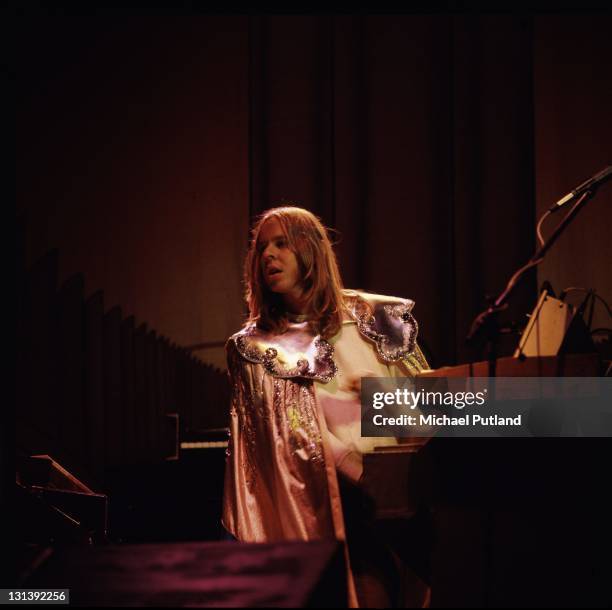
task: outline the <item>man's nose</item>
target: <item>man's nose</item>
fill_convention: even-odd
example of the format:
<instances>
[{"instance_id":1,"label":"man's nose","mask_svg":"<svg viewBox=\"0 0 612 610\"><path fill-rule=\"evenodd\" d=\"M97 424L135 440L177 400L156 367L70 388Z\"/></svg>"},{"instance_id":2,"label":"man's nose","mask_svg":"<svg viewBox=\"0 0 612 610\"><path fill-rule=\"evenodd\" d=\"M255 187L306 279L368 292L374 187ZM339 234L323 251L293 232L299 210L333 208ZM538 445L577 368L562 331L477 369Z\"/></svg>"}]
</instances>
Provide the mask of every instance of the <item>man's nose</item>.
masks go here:
<instances>
[{"instance_id":1,"label":"man's nose","mask_svg":"<svg viewBox=\"0 0 612 610\"><path fill-rule=\"evenodd\" d=\"M276 251L275 247L271 244L269 244L264 250L263 256L264 260L269 260L276 257Z\"/></svg>"}]
</instances>

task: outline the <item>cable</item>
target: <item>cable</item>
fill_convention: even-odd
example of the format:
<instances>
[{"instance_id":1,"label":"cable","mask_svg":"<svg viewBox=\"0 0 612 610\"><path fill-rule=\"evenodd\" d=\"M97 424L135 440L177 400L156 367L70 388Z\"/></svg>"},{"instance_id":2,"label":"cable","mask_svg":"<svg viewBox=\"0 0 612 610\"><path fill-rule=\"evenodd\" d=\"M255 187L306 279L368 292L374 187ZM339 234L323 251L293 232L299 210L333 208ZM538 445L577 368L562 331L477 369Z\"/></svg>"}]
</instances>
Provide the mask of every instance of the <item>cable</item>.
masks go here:
<instances>
[{"instance_id":1,"label":"cable","mask_svg":"<svg viewBox=\"0 0 612 610\"><path fill-rule=\"evenodd\" d=\"M565 296L569 292L573 292L577 291L582 292L591 292L592 296L599 300L603 304L607 311L608 315L612 318L612 310L609 304L599 295L595 292L589 289L582 287L569 287L564 289L559 296L559 300L563 301Z\"/></svg>"},{"instance_id":2,"label":"cable","mask_svg":"<svg viewBox=\"0 0 612 610\"><path fill-rule=\"evenodd\" d=\"M538 242L539 240L540 247L544 245L544 239L541 231L544 220L552 213L549 209L543 215L538 222L536 230L537 234Z\"/></svg>"}]
</instances>

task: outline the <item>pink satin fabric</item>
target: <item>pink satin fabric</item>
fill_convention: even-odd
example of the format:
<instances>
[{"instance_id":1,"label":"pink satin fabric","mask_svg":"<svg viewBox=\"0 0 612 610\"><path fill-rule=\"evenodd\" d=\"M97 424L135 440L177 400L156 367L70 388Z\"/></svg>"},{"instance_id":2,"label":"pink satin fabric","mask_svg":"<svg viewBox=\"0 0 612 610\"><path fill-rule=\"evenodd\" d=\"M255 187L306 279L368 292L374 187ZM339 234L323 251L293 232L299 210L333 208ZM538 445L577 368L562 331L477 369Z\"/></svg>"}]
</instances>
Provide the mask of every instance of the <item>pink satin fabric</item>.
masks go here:
<instances>
[{"instance_id":1,"label":"pink satin fabric","mask_svg":"<svg viewBox=\"0 0 612 610\"><path fill-rule=\"evenodd\" d=\"M361 475L362 454L377 444L394 443L395 439L360 439L360 404L355 394L344 390L348 376L363 371L379 376L397 376L414 375L426 364L418 347L418 357L391 364L381 361L372 343L361 336L354 319L347 319L339 334L330 341L335 348L334 357L339 370L337 376L327 383L301 378L284 378L269 374L263 364L246 360L231 339L227 345L228 365L232 387L230 438L225 475L225 489L222 520L224 527L241 542L270 542L296 540L334 539L344 541L346 537L337 472L356 483ZM349 606L358 605L347 551Z\"/></svg>"}]
</instances>

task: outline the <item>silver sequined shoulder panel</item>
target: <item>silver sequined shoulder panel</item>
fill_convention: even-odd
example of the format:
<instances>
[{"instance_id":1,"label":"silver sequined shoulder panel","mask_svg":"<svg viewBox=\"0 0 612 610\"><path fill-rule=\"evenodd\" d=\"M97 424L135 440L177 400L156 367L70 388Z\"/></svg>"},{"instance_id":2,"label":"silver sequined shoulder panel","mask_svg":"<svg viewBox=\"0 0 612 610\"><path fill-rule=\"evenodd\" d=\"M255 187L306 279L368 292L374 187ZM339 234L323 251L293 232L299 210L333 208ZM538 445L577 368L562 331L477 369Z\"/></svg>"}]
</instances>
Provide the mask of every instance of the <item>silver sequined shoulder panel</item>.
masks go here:
<instances>
[{"instance_id":1,"label":"silver sequined shoulder panel","mask_svg":"<svg viewBox=\"0 0 612 610\"><path fill-rule=\"evenodd\" d=\"M394 299L377 295L364 295L353 293L354 297L349 309L356 321L360 333L374 343L377 353L385 363L397 362L404 359L415 350L418 331L418 324L411 311L414 306L414 301L407 299Z\"/></svg>"},{"instance_id":2,"label":"silver sequined shoulder panel","mask_svg":"<svg viewBox=\"0 0 612 610\"><path fill-rule=\"evenodd\" d=\"M315 380L327 383L337 375L337 367L333 359L333 346L318 335L314 336L310 331L307 322L289 324L288 330L281 334L273 334L259 329L254 325L249 325L231 337L242 357L251 362L263 365L266 371L274 377L285 378L302 378Z\"/></svg>"}]
</instances>

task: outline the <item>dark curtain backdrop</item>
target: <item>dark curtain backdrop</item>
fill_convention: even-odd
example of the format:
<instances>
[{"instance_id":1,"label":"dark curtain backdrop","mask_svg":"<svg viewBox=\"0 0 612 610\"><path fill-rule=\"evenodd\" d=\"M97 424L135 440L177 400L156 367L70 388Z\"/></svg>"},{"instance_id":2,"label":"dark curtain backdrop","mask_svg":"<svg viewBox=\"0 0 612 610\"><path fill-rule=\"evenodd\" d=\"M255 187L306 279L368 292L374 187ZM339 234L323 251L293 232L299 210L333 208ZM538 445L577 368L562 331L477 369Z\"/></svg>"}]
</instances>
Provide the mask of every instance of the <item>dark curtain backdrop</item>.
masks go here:
<instances>
[{"instance_id":1,"label":"dark curtain backdrop","mask_svg":"<svg viewBox=\"0 0 612 610\"><path fill-rule=\"evenodd\" d=\"M534 214L533 161L532 27L529 17L488 17L404 15L356 17L253 17L249 22L251 142L250 152L251 214L257 214L274 202L294 201L311 209L341 233L338 252L346 286L414 298L422 336L438 365L470 359L463 341L472 318L484 305L483 295L500 292L512 272L528 259L534 246L530 229ZM533 295L533 281L516 297L517 311L528 308Z\"/></svg>"},{"instance_id":2,"label":"dark curtain backdrop","mask_svg":"<svg viewBox=\"0 0 612 610\"><path fill-rule=\"evenodd\" d=\"M485 307L484 296L498 294L512 274L534 251L535 195L545 193L547 205L606 164L611 136L604 53L610 49L609 16L584 17L574 32L572 16L410 14L377 16L233 16L64 18L35 15L21 18L17 47L17 206L25 225L27 265L52 247L60 250L61 278L83 271L88 292L104 289L107 308L116 304L182 345L214 343L197 354L223 367L223 340L242 325L241 270L250 220L263 209L288 201L310 208L339 233L337 249L346 286L415 299L422 339L437 366L476 359L463 343L472 318ZM508 319L521 322L536 302L534 273L513 297ZM564 97L564 63L570 50L563 34L572 30L573 74L581 77L580 97ZM603 268L611 240L594 241L585 266ZM578 148L559 145L569 132L594 145ZM588 45L595 27L598 46ZM600 69L590 72L596 52ZM580 122L574 116L577 100L581 109ZM505 347L506 354L516 342L516 336Z\"/></svg>"}]
</instances>

